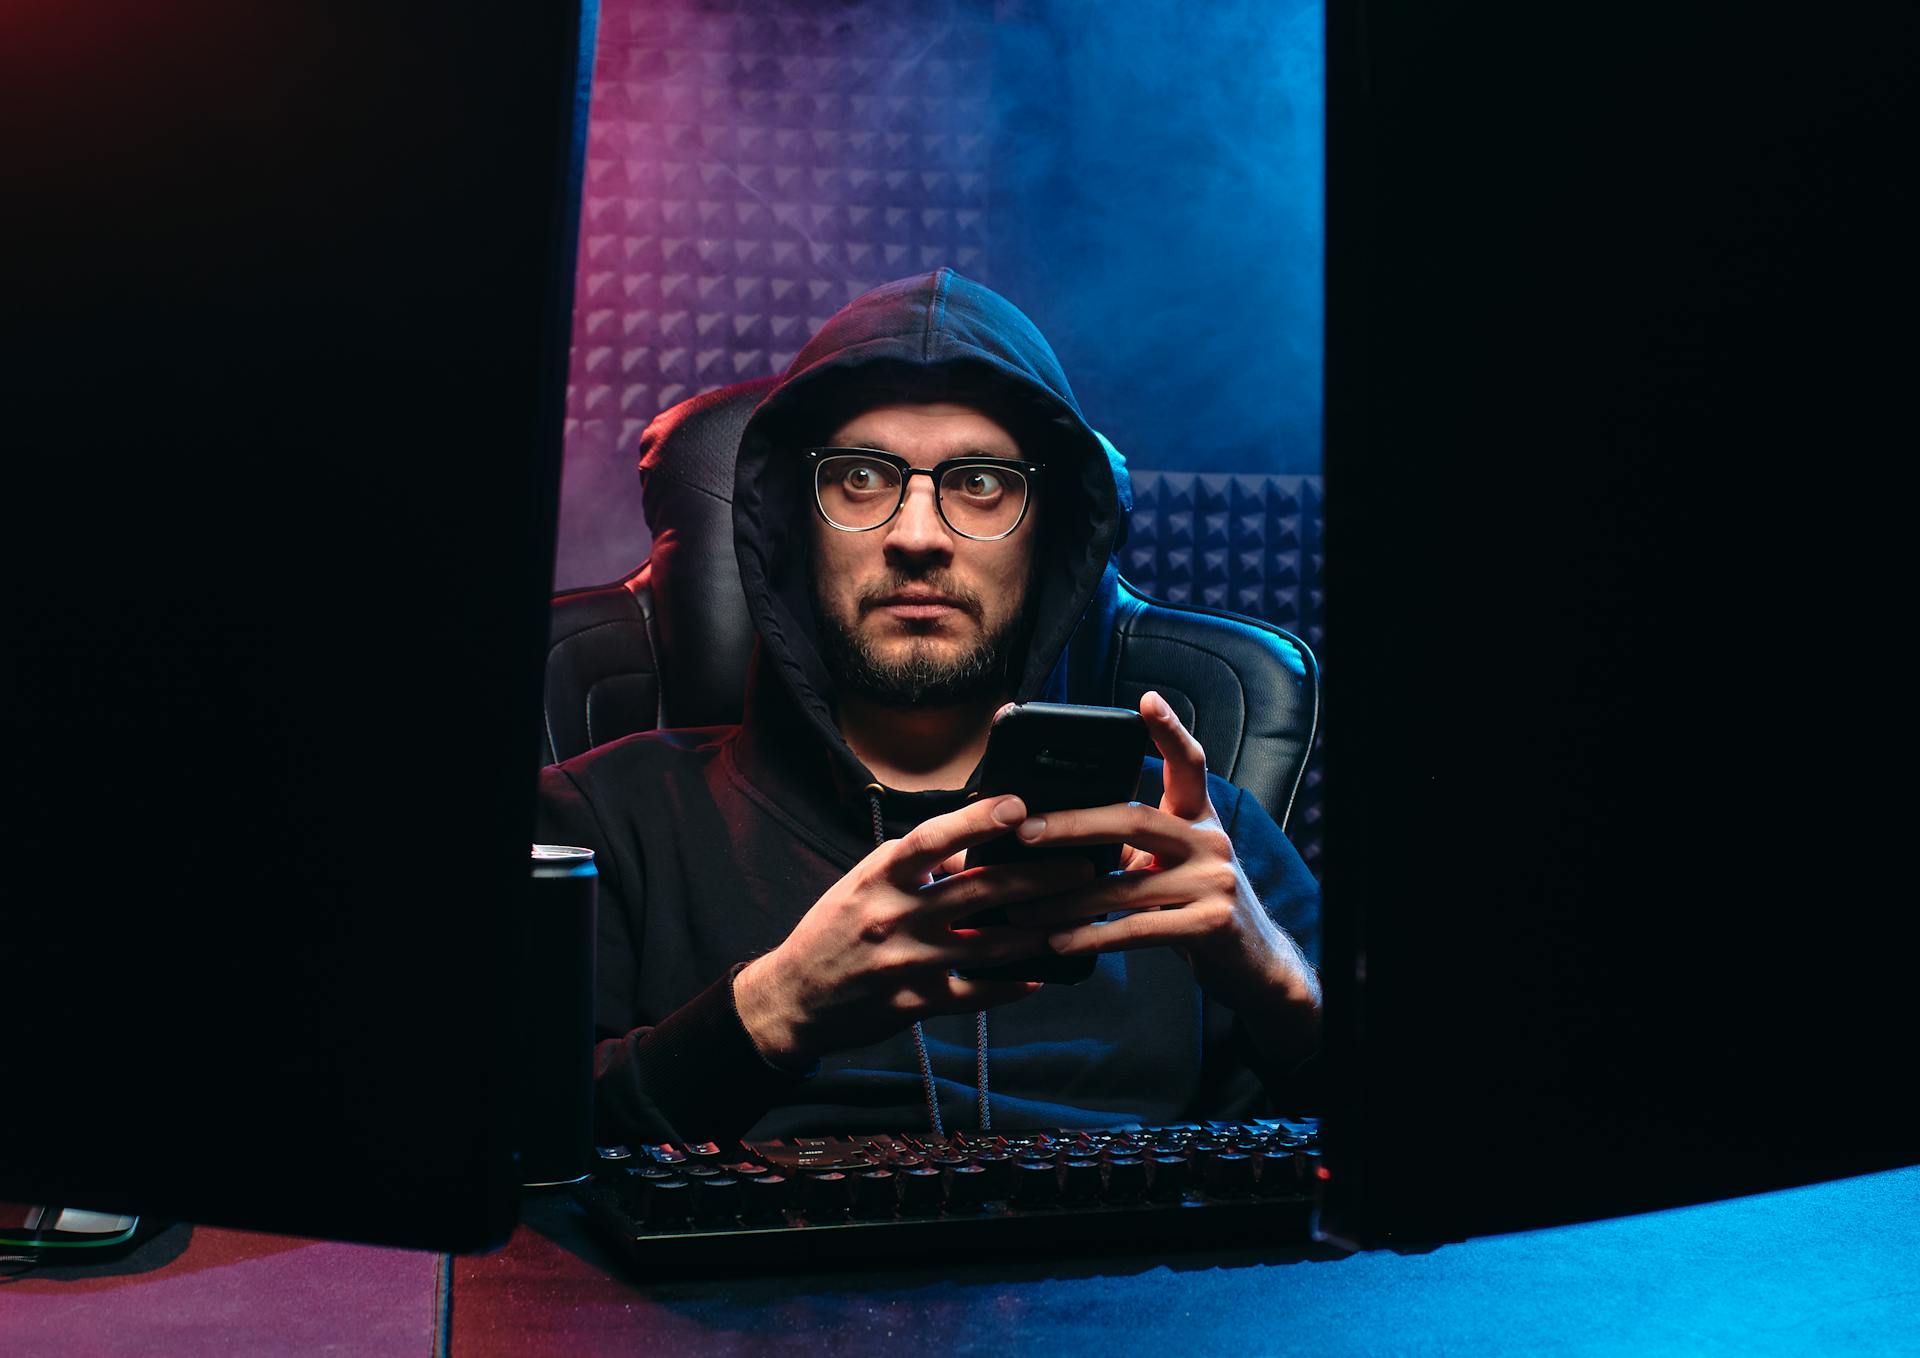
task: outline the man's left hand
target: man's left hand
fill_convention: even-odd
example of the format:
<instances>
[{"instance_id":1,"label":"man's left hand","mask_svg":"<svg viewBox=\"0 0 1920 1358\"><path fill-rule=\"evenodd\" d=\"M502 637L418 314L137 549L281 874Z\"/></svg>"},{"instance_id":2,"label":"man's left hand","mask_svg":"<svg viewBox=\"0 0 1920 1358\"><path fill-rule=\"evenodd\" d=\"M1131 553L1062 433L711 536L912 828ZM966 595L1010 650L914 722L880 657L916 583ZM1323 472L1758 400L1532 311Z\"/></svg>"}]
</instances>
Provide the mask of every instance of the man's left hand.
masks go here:
<instances>
[{"instance_id":1,"label":"man's left hand","mask_svg":"<svg viewBox=\"0 0 1920 1358\"><path fill-rule=\"evenodd\" d=\"M1009 908L1008 923L1031 926L1070 924L1049 935L1051 950L1068 955L1172 945L1187 957L1203 990L1273 1036L1272 1045L1293 1048L1316 1026L1321 993L1316 975L1292 939L1270 918L1248 883L1208 793L1204 750L1159 694L1148 692L1139 708L1164 764L1163 793L1157 808L1138 803L1052 812L1026 820L1015 831L1027 844L1062 847L1120 842L1126 846L1120 871L1054 902ZM1071 923L1110 913L1120 916L1107 922Z\"/></svg>"}]
</instances>

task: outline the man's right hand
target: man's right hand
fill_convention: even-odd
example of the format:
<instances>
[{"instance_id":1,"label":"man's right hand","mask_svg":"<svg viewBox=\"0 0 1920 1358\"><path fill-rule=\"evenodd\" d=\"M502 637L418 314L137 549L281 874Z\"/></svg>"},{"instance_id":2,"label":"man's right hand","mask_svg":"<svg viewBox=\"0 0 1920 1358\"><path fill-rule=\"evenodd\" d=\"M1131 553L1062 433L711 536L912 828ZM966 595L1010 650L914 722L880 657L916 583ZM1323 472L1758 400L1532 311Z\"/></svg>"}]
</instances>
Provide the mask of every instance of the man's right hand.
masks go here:
<instances>
[{"instance_id":1,"label":"man's right hand","mask_svg":"<svg viewBox=\"0 0 1920 1358\"><path fill-rule=\"evenodd\" d=\"M1008 832L1027 816L1018 796L990 798L923 822L903 838L882 843L814 903L784 942L737 973L732 990L741 1021L762 1055L775 1065L800 1071L828 1052L871 1045L927 1017L993 1007L1038 991L1039 982L967 980L949 973L1045 954L1047 930L1007 926L955 930L955 922L986 909L1054 896L1083 885L1094 875L1090 864L1079 858L971 869L936 879L934 870L952 856Z\"/></svg>"}]
</instances>

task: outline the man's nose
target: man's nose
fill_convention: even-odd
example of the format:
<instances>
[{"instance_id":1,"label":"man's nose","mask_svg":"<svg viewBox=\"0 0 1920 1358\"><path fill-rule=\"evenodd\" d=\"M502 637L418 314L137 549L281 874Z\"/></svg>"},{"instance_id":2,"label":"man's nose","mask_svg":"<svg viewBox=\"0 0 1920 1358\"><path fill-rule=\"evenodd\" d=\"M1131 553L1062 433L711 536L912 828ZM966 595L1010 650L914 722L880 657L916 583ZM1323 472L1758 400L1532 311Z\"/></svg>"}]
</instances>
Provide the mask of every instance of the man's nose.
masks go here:
<instances>
[{"instance_id":1,"label":"man's nose","mask_svg":"<svg viewBox=\"0 0 1920 1358\"><path fill-rule=\"evenodd\" d=\"M911 479L905 500L886 531L885 547L888 552L910 557L951 556L953 549L953 536L939 513L933 485L929 479L916 477Z\"/></svg>"}]
</instances>

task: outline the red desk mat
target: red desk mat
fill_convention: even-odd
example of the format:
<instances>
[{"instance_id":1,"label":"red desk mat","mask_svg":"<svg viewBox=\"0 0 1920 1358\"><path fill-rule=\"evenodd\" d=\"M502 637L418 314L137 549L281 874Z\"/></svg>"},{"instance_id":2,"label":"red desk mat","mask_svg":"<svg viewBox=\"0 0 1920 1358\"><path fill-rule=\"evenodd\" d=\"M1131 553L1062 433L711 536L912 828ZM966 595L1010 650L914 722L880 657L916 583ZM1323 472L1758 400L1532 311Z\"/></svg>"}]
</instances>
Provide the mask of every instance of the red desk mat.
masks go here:
<instances>
[{"instance_id":1,"label":"red desk mat","mask_svg":"<svg viewBox=\"0 0 1920 1358\"><path fill-rule=\"evenodd\" d=\"M44 1267L0 1278L0 1352L88 1358L282 1354L328 1352L419 1358L440 1351L444 1255L180 1225L167 1228L117 1262Z\"/></svg>"},{"instance_id":2,"label":"red desk mat","mask_svg":"<svg viewBox=\"0 0 1920 1358\"><path fill-rule=\"evenodd\" d=\"M458 1358L522 1358L535 1354L566 1354L570 1358L633 1358L635 1354L716 1352L710 1326L676 1313L621 1277L616 1266L591 1241L574 1232L549 1233L525 1224L517 1227L506 1246L490 1255L455 1257L452 1262L451 1351Z\"/></svg>"}]
</instances>

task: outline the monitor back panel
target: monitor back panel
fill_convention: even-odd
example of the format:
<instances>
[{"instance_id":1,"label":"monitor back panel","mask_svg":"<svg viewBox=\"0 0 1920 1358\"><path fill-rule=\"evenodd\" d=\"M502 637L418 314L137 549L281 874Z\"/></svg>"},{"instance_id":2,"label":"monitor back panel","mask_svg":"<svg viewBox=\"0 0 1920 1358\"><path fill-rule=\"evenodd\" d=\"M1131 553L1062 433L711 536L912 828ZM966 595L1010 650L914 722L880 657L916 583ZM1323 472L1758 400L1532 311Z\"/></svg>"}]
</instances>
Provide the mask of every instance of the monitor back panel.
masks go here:
<instances>
[{"instance_id":1,"label":"monitor back panel","mask_svg":"<svg viewBox=\"0 0 1920 1358\"><path fill-rule=\"evenodd\" d=\"M1642 1209L1920 1159L1920 1135L1895 1107L1910 1020L1911 912L1886 891L1904 875L1905 626L1886 610L1903 576L1904 502L1887 494L1887 449L1909 441L1905 343L1882 320L1912 315L1914 195L1893 165L1913 125L1915 25L1886 15L1811 25L1768 12L1732 31L1691 6L1640 13L1511 5L1330 9L1329 370L1326 546L1328 1061L1339 1082L1326 1114L1330 1228L1357 1240L1453 1235Z\"/></svg>"},{"instance_id":2,"label":"monitor back panel","mask_svg":"<svg viewBox=\"0 0 1920 1358\"><path fill-rule=\"evenodd\" d=\"M457 4L272 6L193 0L79 12L39 5L9 17L0 96L35 134L10 172L9 309L17 337L8 425L4 734L10 855L5 1129L0 1131L0 1197L125 1206L153 1216L464 1249L502 1238L515 1210L496 1081L508 980L503 942L525 890L574 248L581 20L577 6L526 3L481 15Z\"/></svg>"}]
</instances>

